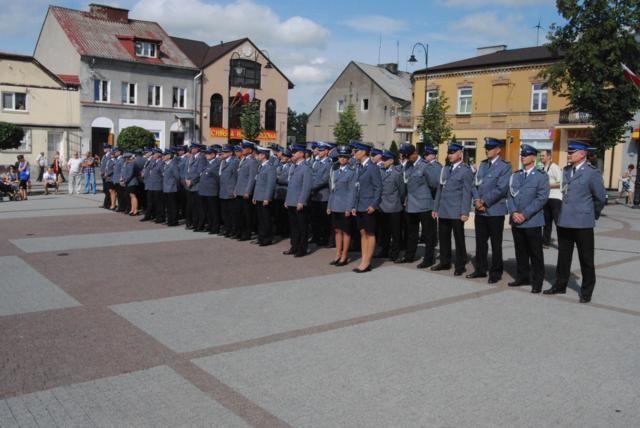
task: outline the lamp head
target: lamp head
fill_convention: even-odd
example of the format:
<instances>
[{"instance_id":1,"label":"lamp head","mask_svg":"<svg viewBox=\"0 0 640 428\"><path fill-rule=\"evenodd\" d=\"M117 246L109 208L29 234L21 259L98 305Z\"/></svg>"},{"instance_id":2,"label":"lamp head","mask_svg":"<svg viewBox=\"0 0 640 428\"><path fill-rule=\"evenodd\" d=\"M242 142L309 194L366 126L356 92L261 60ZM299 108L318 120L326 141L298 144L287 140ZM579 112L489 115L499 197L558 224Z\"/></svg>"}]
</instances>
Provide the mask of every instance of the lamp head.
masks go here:
<instances>
[{"instance_id":1,"label":"lamp head","mask_svg":"<svg viewBox=\"0 0 640 428\"><path fill-rule=\"evenodd\" d=\"M411 54L410 58L408 60L409 63L416 63L417 61L417 60L414 54Z\"/></svg>"}]
</instances>

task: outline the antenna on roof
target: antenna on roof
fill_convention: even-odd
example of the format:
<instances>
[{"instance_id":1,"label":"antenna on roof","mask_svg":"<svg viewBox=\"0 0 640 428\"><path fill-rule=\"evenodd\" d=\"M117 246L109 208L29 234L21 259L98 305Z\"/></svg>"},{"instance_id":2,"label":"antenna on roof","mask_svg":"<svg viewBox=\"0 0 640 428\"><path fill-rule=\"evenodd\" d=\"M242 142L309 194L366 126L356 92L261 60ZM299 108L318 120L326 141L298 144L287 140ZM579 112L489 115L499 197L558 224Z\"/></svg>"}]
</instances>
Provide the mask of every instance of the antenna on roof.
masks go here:
<instances>
[{"instance_id":1,"label":"antenna on roof","mask_svg":"<svg viewBox=\"0 0 640 428\"><path fill-rule=\"evenodd\" d=\"M380 33L379 40L378 58L377 64L381 64L381 57L382 39L382 33Z\"/></svg>"},{"instance_id":2,"label":"antenna on roof","mask_svg":"<svg viewBox=\"0 0 640 428\"><path fill-rule=\"evenodd\" d=\"M537 25L532 28L536 28L537 30L536 46L539 46L539 40L540 30L544 28L544 27L541 26L541 22L539 18Z\"/></svg>"},{"instance_id":3,"label":"antenna on roof","mask_svg":"<svg viewBox=\"0 0 640 428\"><path fill-rule=\"evenodd\" d=\"M397 63L399 67L399 41L398 39L396 43L397 53Z\"/></svg>"}]
</instances>

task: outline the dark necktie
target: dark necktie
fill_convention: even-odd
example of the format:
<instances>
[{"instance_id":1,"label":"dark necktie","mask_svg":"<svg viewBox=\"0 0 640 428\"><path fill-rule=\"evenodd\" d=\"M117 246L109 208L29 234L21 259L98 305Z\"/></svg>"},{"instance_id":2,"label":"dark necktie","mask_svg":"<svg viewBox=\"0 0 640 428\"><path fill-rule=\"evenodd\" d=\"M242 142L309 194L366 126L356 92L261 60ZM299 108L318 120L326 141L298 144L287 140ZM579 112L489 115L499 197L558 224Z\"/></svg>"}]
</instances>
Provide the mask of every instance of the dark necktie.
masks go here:
<instances>
[{"instance_id":1,"label":"dark necktie","mask_svg":"<svg viewBox=\"0 0 640 428\"><path fill-rule=\"evenodd\" d=\"M572 168L571 178L572 177L575 175L576 171L576 167L574 165Z\"/></svg>"}]
</instances>

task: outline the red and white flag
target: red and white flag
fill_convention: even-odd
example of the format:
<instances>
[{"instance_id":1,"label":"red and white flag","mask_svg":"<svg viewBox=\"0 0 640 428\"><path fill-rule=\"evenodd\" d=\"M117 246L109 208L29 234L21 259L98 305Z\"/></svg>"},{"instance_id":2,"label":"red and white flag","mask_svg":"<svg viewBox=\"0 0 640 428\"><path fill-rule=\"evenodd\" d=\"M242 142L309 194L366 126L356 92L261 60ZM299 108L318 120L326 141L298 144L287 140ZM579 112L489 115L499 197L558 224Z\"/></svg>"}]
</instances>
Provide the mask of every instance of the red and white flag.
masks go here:
<instances>
[{"instance_id":1,"label":"red and white flag","mask_svg":"<svg viewBox=\"0 0 640 428\"><path fill-rule=\"evenodd\" d=\"M637 86L640 87L640 76L637 75L623 63L621 63L625 76L625 77Z\"/></svg>"}]
</instances>

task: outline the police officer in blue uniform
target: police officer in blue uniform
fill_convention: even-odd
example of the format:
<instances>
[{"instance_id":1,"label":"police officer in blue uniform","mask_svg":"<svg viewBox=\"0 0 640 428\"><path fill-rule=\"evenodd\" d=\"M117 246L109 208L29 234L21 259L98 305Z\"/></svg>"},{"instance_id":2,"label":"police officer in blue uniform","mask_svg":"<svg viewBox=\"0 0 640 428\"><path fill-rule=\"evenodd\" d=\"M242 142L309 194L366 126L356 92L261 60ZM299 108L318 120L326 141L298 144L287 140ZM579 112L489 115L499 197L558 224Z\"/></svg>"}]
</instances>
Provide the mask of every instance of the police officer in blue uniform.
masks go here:
<instances>
[{"instance_id":1,"label":"police officer in blue uniform","mask_svg":"<svg viewBox=\"0 0 640 428\"><path fill-rule=\"evenodd\" d=\"M502 245L503 239L504 219L507 214L506 200L512 171L511 164L503 160L501 153L503 141L492 138L485 138L485 148L487 157L480 165L474 176L473 197L473 202L475 210L475 239L476 243L475 270L466 278L485 278L489 269L488 283L492 284L497 282L501 279L503 271ZM491 241L492 260L491 267L488 269L488 240Z\"/></svg>"},{"instance_id":2,"label":"police officer in blue uniform","mask_svg":"<svg viewBox=\"0 0 640 428\"><path fill-rule=\"evenodd\" d=\"M292 165L289 171L288 185L285 200L285 205L288 211L290 224L290 240L291 246L289 250L282 252L286 255L293 255L297 257L307 256L308 242L308 203L311 191L313 178L311 167L306 160L306 156L309 152L304 145L294 145L291 147L292 155Z\"/></svg>"},{"instance_id":3,"label":"police officer in blue uniform","mask_svg":"<svg viewBox=\"0 0 640 428\"><path fill-rule=\"evenodd\" d=\"M219 177L219 195L221 210L222 221L224 225L224 229L223 236L229 237L239 234L237 218L234 214L235 210L235 189L237 178L238 160L234 153L234 147L230 145L224 145L220 154Z\"/></svg>"},{"instance_id":4,"label":"police officer in blue uniform","mask_svg":"<svg viewBox=\"0 0 640 428\"><path fill-rule=\"evenodd\" d=\"M101 159L100 164L100 173L103 185L103 190L104 196L103 203L101 207L107 209L111 208L110 194L109 190L112 184L107 180L106 173L106 169L111 158L111 147L107 142L103 146L104 153Z\"/></svg>"},{"instance_id":5,"label":"police officer in blue uniform","mask_svg":"<svg viewBox=\"0 0 640 428\"><path fill-rule=\"evenodd\" d=\"M382 190L380 206L380 217L381 221L380 228L380 240L381 251L375 256L378 258L388 258L393 261L398 260L402 238L403 206L406 194L406 188L403 177L402 166L395 166L395 155L391 152L384 150L380 158L383 163L382 176Z\"/></svg>"},{"instance_id":6,"label":"police officer in blue uniform","mask_svg":"<svg viewBox=\"0 0 640 428\"><path fill-rule=\"evenodd\" d=\"M376 234L376 212L379 208L382 192L382 179L380 168L372 162L369 156L372 146L358 141L351 141L350 144L355 150L354 158L357 162L356 166L357 180L357 188L355 205L352 211L352 215L356 216L357 226L360 232L361 244L361 260L359 266L352 271L359 273L369 272L372 268L371 264L375 249L376 243L375 232Z\"/></svg>"},{"instance_id":7,"label":"police officer in blue uniform","mask_svg":"<svg viewBox=\"0 0 640 428\"><path fill-rule=\"evenodd\" d=\"M601 172L586 160L591 147L586 143L579 141L570 141L568 145L568 159L569 165L564 168L562 177L561 186L563 196L559 219L557 224L558 242L558 255L556 271L556 283L549 289L544 291L544 294L564 294L569 280L574 245L577 246L580 262L582 281L580 293L580 303L587 303L591 301L596 281L594 262L594 232L595 222L599 217L605 203L606 194Z\"/></svg>"},{"instance_id":8,"label":"police officer in blue uniform","mask_svg":"<svg viewBox=\"0 0 640 428\"><path fill-rule=\"evenodd\" d=\"M188 229L196 228L199 223L201 217L204 213L198 191L201 171L206 167L206 160L204 156L201 152L205 147L197 143L193 143L190 148L191 155L187 162L185 177L185 186L187 198L186 227Z\"/></svg>"},{"instance_id":9,"label":"police officer in blue uniform","mask_svg":"<svg viewBox=\"0 0 640 428\"><path fill-rule=\"evenodd\" d=\"M424 160L427 164L427 173L429 177L429 184L434 203L439 185L440 176L441 174L442 166L437 159L437 148L430 144L426 144L424 147L424 152L423 156ZM437 223L435 220L433 223L433 235L432 239L433 251L434 252L438 242ZM427 242L425 235L426 230L423 230L423 241Z\"/></svg>"},{"instance_id":10,"label":"police officer in blue uniform","mask_svg":"<svg viewBox=\"0 0 640 428\"><path fill-rule=\"evenodd\" d=\"M187 191L185 186L186 172L188 162L190 155L185 145L180 145L175 148L176 152L175 160L179 170L180 176L180 180L177 193L178 215L178 219L186 219L187 203L187 197L186 195Z\"/></svg>"},{"instance_id":11,"label":"police officer in blue uniform","mask_svg":"<svg viewBox=\"0 0 640 428\"><path fill-rule=\"evenodd\" d=\"M240 161L238 165L238 170L235 190L237 207L236 210L239 216L238 220L239 236L236 238L241 241L247 241L251 239L251 235L254 229L254 208L252 202L252 195L258 168L258 163L254 156L255 144L244 139L241 144Z\"/></svg>"},{"instance_id":12,"label":"police officer in blue uniform","mask_svg":"<svg viewBox=\"0 0 640 428\"><path fill-rule=\"evenodd\" d=\"M271 203L273 199L276 183L276 168L269 161L270 153L269 149L257 148L258 171L256 176L252 202L256 208L256 212L258 235L257 243L261 246L267 246L273 244L273 232L271 216Z\"/></svg>"},{"instance_id":13,"label":"police officer in blue uniform","mask_svg":"<svg viewBox=\"0 0 640 428\"><path fill-rule=\"evenodd\" d=\"M135 154L128 152L123 155L124 162L121 171L120 183L125 192L126 196L129 201L128 208L129 208L128 213L130 216L134 216L138 215L138 200L137 195L139 187L139 172L135 160Z\"/></svg>"},{"instance_id":14,"label":"police officer in blue uniform","mask_svg":"<svg viewBox=\"0 0 640 428\"><path fill-rule=\"evenodd\" d=\"M404 258L397 260L397 263L410 263L414 261L419 239L419 226L421 224L425 238L425 254L423 260L418 267L425 268L432 266L435 262L434 258L436 222L432 215L434 204L432 188L437 188L439 178L429 174L428 165L417 152L415 147L410 144L402 144L399 151L408 159L403 171L403 177L407 187L407 197L405 209L406 221L406 244Z\"/></svg>"},{"instance_id":15,"label":"police officer in blue uniform","mask_svg":"<svg viewBox=\"0 0 640 428\"><path fill-rule=\"evenodd\" d=\"M163 151L157 148L154 148L150 151L151 155L146 163L144 171L145 179L145 187L147 190L147 209L144 216L140 221L146 221L155 220L156 223L164 223L163 207L162 176L164 164L162 161Z\"/></svg>"},{"instance_id":16,"label":"police officer in blue uniform","mask_svg":"<svg viewBox=\"0 0 640 428\"><path fill-rule=\"evenodd\" d=\"M543 210L548 198L550 189L548 177L545 172L536 168L537 149L529 145L521 145L520 158L523 167L511 175L507 202L515 248L517 268L517 274L515 280L507 284L512 287L532 285L531 293L540 293L545 274L542 229L545 223Z\"/></svg>"},{"instance_id":17,"label":"police officer in blue uniform","mask_svg":"<svg viewBox=\"0 0 640 428\"><path fill-rule=\"evenodd\" d=\"M206 163L205 168L201 171L198 193L200 197L204 215L200 217L196 226L193 232L203 232L208 231L209 234L218 234L220 225L219 210L219 167L220 161L217 157L217 152L215 148L211 147L207 147L204 152Z\"/></svg>"},{"instance_id":18,"label":"police officer in blue uniform","mask_svg":"<svg viewBox=\"0 0 640 428\"><path fill-rule=\"evenodd\" d=\"M442 169L432 217L438 219L440 250L440 263L431 267L432 271L448 270L451 266L451 233L453 232L456 247L454 275L458 276L464 274L467 257L464 233L464 224L468 219L471 206L473 174L470 167L463 160L463 146L455 143L448 146L448 157L449 165Z\"/></svg>"},{"instance_id":19,"label":"police officer in blue uniform","mask_svg":"<svg viewBox=\"0 0 640 428\"><path fill-rule=\"evenodd\" d=\"M352 210L355 204L356 188L357 176L354 168L349 165L349 160L351 156L351 151L349 147L345 146L339 146L336 151L338 162L330 171L330 194L327 209L327 213L331 218L331 222L335 237L336 255L334 260L330 264L336 266L344 266L349 263L348 252L350 247L353 217Z\"/></svg>"},{"instance_id":20,"label":"police officer in blue uniform","mask_svg":"<svg viewBox=\"0 0 640 428\"><path fill-rule=\"evenodd\" d=\"M114 149L115 158L113 170L113 175L112 179L113 181L116 194L117 203L117 207L116 212L127 213L128 209L128 199L125 193L125 190L122 186L121 182L124 163L123 152L119 147Z\"/></svg>"},{"instance_id":21,"label":"police officer in blue uniform","mask_svg":"<svg viewBox=\"0 0 640 428\"><path fill-rule=\"evenodd\" d=\"M276 234L284 238L289 237L289 222L287 210L284 206L287 190L287 186L289 171L292 165L291 160L292 155L289 149L283 149L280 153L280 160L276 167L276 184L274 196L274 202L272 208L275 220Z\"/></svg>"},{"instance_id":22,"label":"police officer in blue uniform","mask_svg":"<svg viewBox=\"0 0 640 428\"><path fill-rule=\"evenodd\" d=\"M313 183L309 206L310 210L312 241L319 246L327 246L329 242L330 229L329 218L326 213L329 196L329 175L333 164L331 160L328 156L329 152L333 147L331 144L321 141L315 143L316 158L312 165Z\"/></svg>"},{"instance_id":23,"label":"police officer in blue uniform","mask_svg":"<svg viewBox=\"0 0 640 428\"><path fill-rule=\"evenodd\" d=\"M167 226L173 227L178 225L178 191L180 184L180 163L177 157L175 157L175 150L171 149L166 149L163 154L162 184L163 198L163 206L165 210L165 215Z\"/></svg>"}]
</instances>

